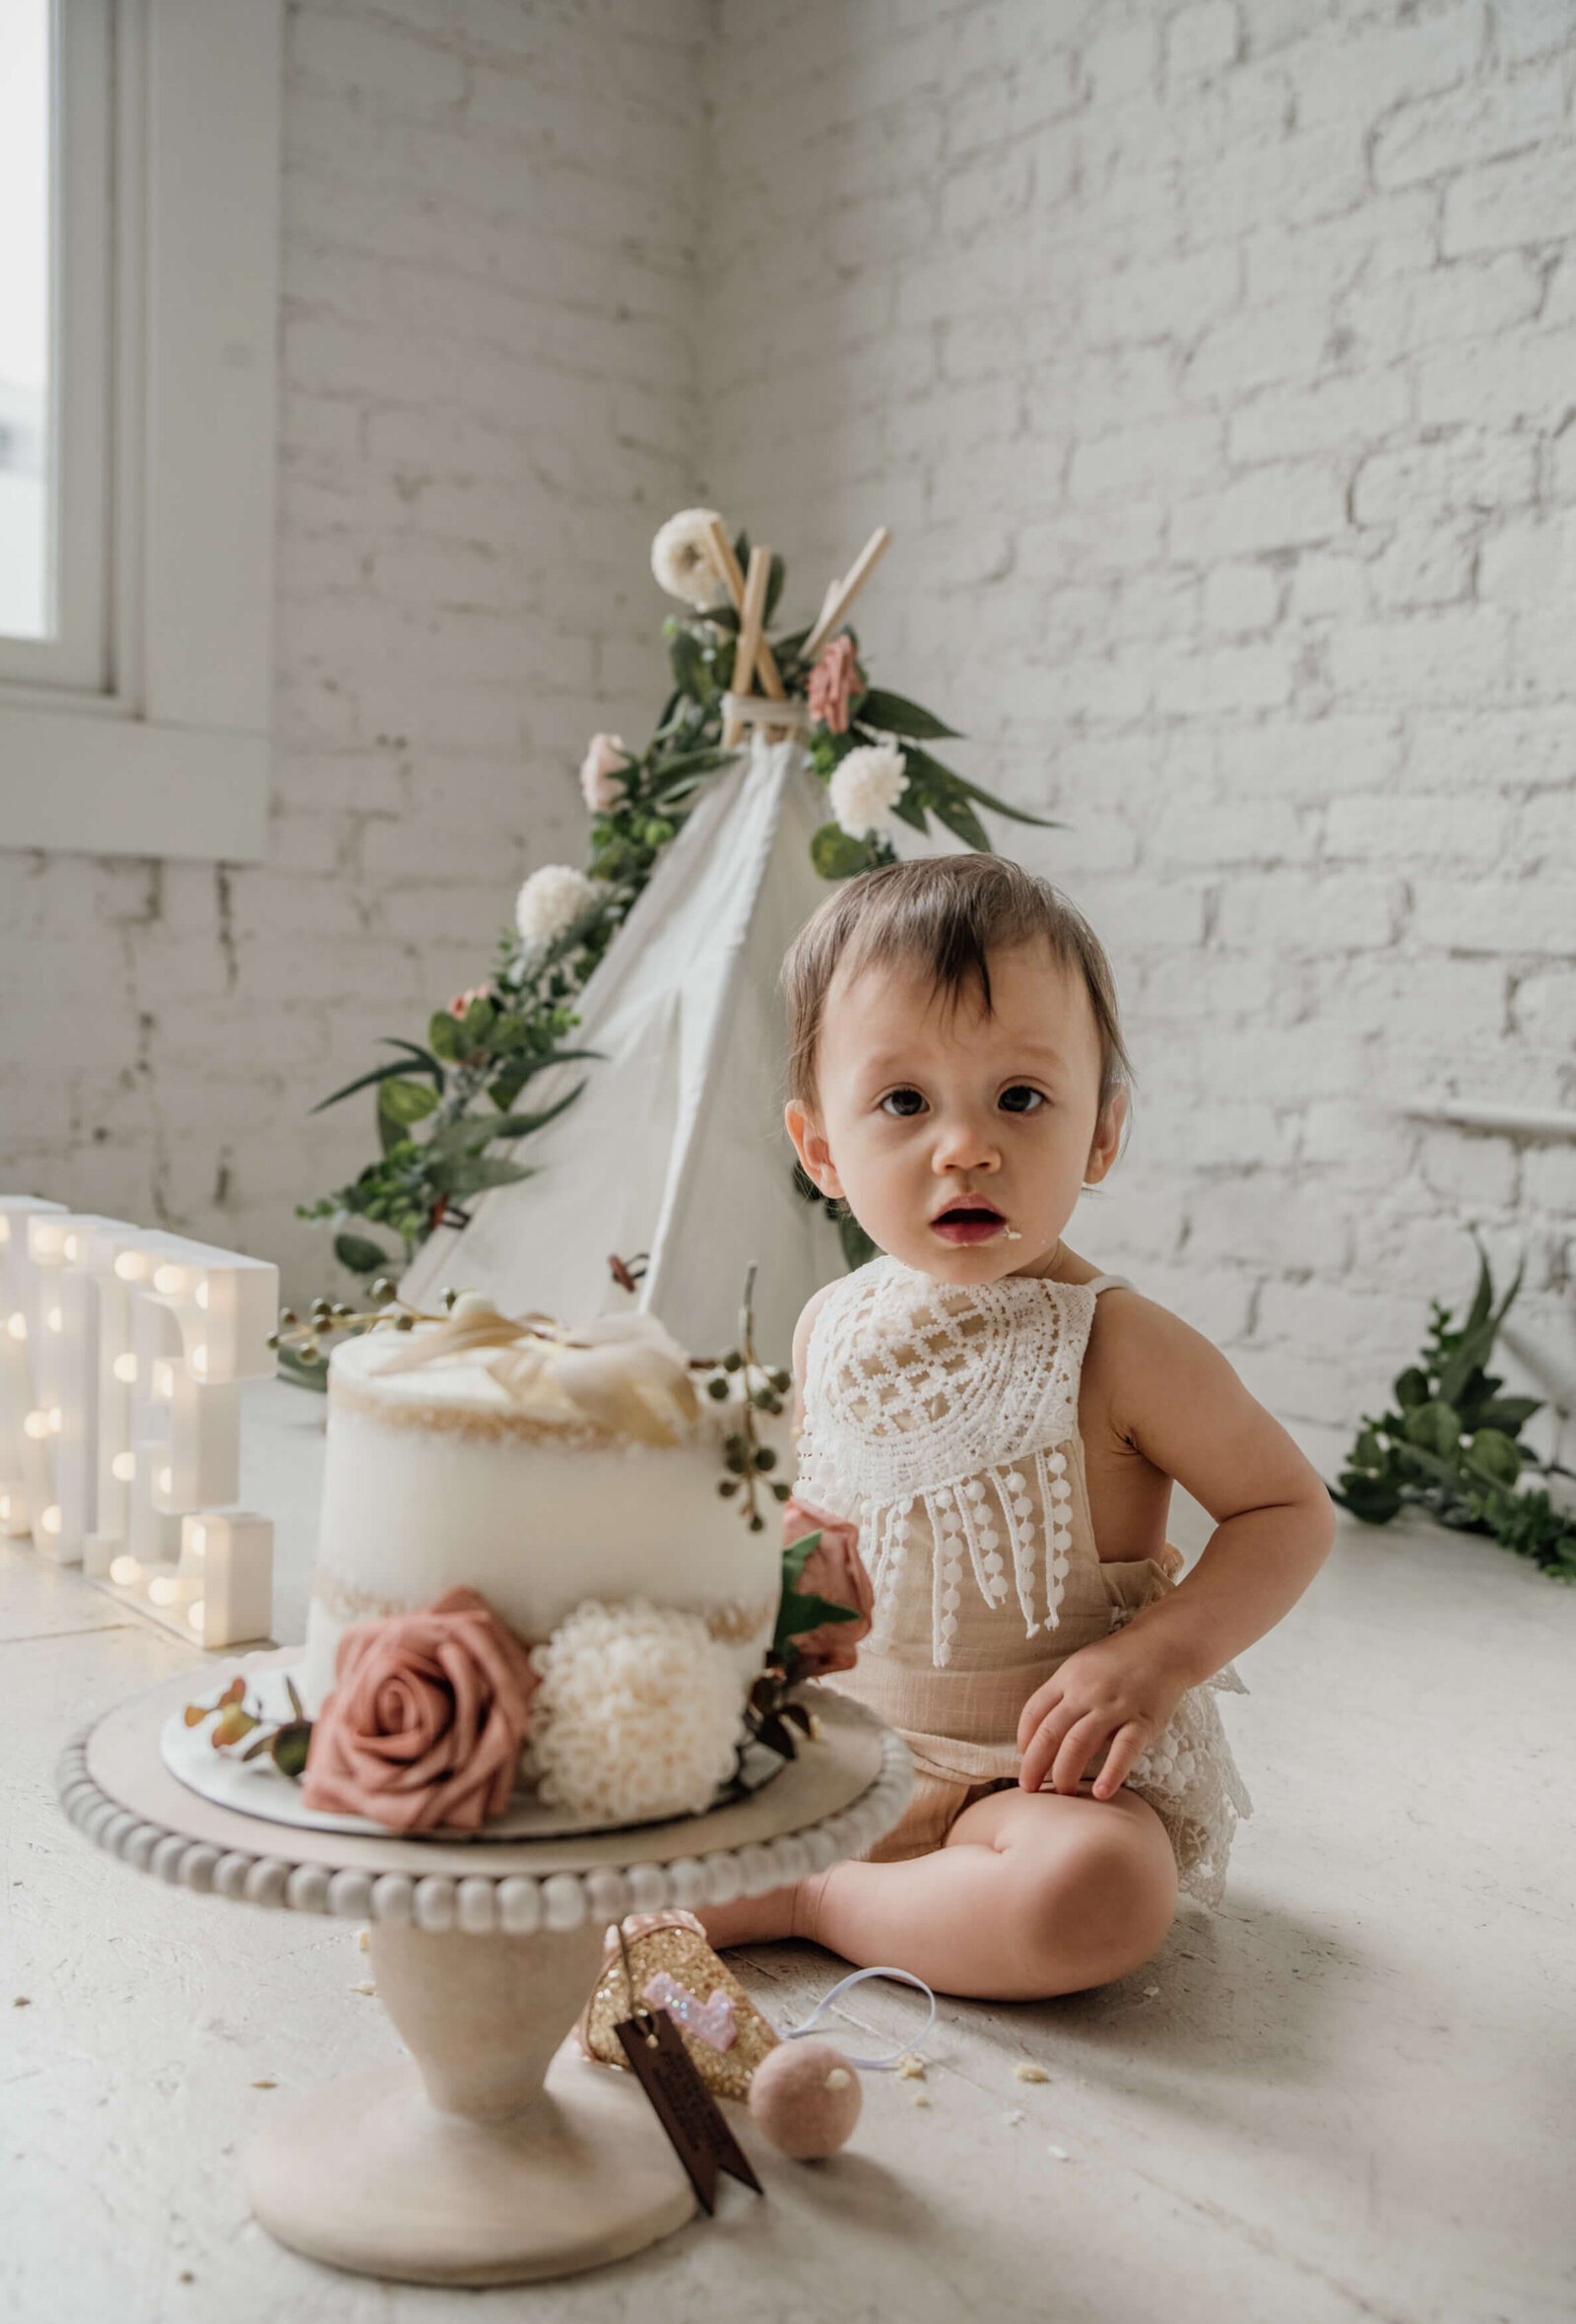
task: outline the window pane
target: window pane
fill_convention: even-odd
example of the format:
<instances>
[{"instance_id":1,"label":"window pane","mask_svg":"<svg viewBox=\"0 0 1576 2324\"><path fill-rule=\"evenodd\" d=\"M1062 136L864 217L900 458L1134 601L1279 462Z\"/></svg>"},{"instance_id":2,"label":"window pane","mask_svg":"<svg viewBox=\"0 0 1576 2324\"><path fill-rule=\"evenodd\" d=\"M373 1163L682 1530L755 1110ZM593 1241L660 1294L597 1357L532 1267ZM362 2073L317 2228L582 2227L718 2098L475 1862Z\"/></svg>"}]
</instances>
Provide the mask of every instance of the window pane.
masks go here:
<instances>
[{"instance_id":1,"label":"window pane","mask_svg":"<svg viewBox=\"0 0 1576 2324\"><path fill-rule=\"evenodd\" d=\"M0 636L40 639L53 635L50 388L52 107L50 81L51 0L0 0Z\"/></svg>"}]
</instances>

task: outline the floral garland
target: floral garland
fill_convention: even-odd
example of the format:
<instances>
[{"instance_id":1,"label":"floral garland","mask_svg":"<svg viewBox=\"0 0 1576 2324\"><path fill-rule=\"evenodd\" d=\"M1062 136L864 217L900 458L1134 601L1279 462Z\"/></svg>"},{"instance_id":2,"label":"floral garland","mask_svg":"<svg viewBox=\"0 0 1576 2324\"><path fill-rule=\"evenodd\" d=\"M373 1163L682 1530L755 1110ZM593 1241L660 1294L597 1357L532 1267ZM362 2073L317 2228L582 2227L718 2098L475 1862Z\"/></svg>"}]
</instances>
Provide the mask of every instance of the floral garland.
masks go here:
<instances>
[{"instance_id":1,"label":"floral garland","mask_svg":"<svg viewBox=\"0 0 1576 2324\"><path fill-rule=\"evenodd\" d=\"M531 1166L488 1150L527 1138L575 1101L583 1081L547 1108L516 1110L537 1073L595 1054L570 1045L577 997L706 786L737 755L723 744L723 697L732 686L740 623L710 543L714 511L691 508L672 517L654 537L651 565L658 581L688 609L664 624L674 684L645 750L632 753L618 735L594 735L579 773L592 823L587 870L548 864L524 882L491 976L432 1014L425 1043L385 1035L396 1055L324 1098L313 1112L374 1088L380 1153L351 1183L296 1209L299 1218L333 1221L335 1257L355 1276L399 1270L440 1223L464 1226L471 1196L532 1175ZM807 662L809 626L769 639L787 697L809 703L808 762L827 786L831 816L810 842L813 864L829 881L894 860L893 819L925 833L931 816L970 849L991 849L978 805L1025 823L1045 823L958 776L924 746L956 733L916 702L870 686L853 630L841 626ZM785 564L773 556L764 611L768 627L783 593ZM397 1239L400 1254L351 1224L359 1221ZM734 554L747 565L750 542L741 533Z\"/></svg>"}]
</instances>

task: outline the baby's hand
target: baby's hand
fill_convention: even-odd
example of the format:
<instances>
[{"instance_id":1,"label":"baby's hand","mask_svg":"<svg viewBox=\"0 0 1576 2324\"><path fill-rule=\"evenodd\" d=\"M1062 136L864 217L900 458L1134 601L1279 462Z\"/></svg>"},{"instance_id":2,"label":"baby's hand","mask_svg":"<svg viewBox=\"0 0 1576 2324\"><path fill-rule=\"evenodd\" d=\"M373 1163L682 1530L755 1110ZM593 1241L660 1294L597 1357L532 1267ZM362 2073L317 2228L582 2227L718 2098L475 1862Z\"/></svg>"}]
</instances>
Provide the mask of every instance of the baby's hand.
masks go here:
<instances>
[{"instance_id":1,"label":"baby's hand","mask_svg":"<svg viewBox=\"0 0 1576 2324\"><path fill-rule=\"evenodd\" d=\"M1165 1727L1187 1686L1131 1631L1120 1631L1075 1652L1025 1703L1018 1722L1018 1743L1022 1755L1019 1782L1024 1791L1039 1792L1050 1775L1050 1788L1062 1794L1075 1794L1086 1763L1109 1742L1110 1751L1093 1784L1094 1797L1111 1798L1142 1752Z\"/></svg>"},{"instance_id":2,"label":"baby's hand","mask_svg":"<svg viewBox=\"0 0 1576 2324\"><path fill-rule=\"evenodd\" d=\"M873 1622L874 1592L859 1553L859 1529L852 1522L816 1510L793 1497L784 1506L784 1546L819 1528L822 1539L804 1564L798 1586L802 1592L856 1610L856 1622L824 1623L791 1641L807 1677L854 1669L858 1643L869 1634Z\"/></svg>"}]
</instances>

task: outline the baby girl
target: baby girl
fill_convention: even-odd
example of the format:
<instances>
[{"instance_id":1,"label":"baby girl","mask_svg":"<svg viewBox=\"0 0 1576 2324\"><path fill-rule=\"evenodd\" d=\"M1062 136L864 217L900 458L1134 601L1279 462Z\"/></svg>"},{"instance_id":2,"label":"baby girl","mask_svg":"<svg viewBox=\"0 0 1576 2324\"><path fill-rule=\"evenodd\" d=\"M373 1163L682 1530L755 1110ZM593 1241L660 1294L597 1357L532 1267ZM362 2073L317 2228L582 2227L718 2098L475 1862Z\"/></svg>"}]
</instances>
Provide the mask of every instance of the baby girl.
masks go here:
<instances>
[{"instance_id":1,"label":"baby girl","mask_svg":"<svg viewBox=\"0 0 1576 2324\"><path fill-rule=\"evenodd\" d=\"M1051 1996L1120 1978L1149 1959L1170 1926L1179 1887L1218 1902L1234 1822L1250 1808L1221 1728L1215 1691L1242 1689L1229 1660L1286 1614L1329 1553L1335 1516L1320 1478L1210 1342L1118 1277L1103 1274L1063 1239L1082 1190L1103 1180L1116 1161L1127 1115L1129 1075L1109 963L1086 922L1050 885L1002 860L976 854L890 866L854 879L823 905L796 940L783 970L790 1017L789 1136L816 1186L847 1205L884 1254L812 1298L795 1333L800 1464L788 1538L819 1526L861 1607L813 1665L905 1735L916 1762L915 1794L899 1826L864 1859L704 1916L714 1944L802 1936L862 1964L899 1964L952 1994L1004 1999ZM1186 1578L1165 1530L1173 1480L1212 1513L1215 1530Z\"/></svg>"}]
</instances>

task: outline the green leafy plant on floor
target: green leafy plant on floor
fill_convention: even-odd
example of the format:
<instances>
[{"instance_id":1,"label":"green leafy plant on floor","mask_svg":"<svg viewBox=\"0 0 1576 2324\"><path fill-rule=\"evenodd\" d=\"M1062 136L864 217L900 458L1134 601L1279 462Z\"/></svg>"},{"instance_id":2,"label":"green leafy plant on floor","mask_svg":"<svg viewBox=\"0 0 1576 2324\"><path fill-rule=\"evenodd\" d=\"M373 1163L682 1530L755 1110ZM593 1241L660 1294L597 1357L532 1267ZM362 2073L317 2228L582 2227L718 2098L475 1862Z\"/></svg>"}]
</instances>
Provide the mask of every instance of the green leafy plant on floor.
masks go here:
<instances>
[{"instance_id":1,"label":"green leafy plant on floor","mask_svg":"<svg viewBox=\"0 0 1576 2324\"><path fill-rule=\"evenodd\" d=\"M1393 1381L1395 1408L1364 1419L1332 1498L1365 1523L1386 1524L1408 1505L1419 1507L1447 1528L1488 1535L1558 1578L1576 1581L1576 1516L1553 1505L1546 1488L1522 1489L1523 1473L1572 1475L1557 1462L1543 1463L1521 1439L1523 1428L1543 1406L1537 1398L1502 1394L1504 1380L1486 1370L1501 1326L1522 1286L1522 1268L1497 1307L1489 1263L1479 1244L1479 1274L1471 1308L1458 1329L1451 1309L1433 1300L1429 1337L1416 1361Z\"/></svg>"}]
</instances>

